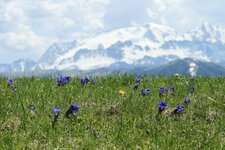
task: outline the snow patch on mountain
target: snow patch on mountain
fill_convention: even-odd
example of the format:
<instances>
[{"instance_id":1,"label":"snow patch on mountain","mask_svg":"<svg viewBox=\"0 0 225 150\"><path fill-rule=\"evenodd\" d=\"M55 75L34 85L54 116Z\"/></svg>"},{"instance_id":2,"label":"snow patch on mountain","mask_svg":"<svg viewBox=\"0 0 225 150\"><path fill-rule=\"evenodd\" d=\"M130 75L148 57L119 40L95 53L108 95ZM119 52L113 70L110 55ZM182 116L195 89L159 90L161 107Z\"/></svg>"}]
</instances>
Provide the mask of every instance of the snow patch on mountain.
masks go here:
<instances>
[{"instance_id":1,"label":"snow patch on mountain","mask_svg":"<svg viewBox=\"0 0 225 150\"><path fill-rule=\"evenodd\" d=\"M190 34L192 35L195 40L199 40L204 41L215 43L218 42L225 43L225 28L220 27L215 25L211 25L210 23L206 22L205 21L201 27L197 27L194 31L193 29Z\"/></svg>"},{"instance_id":2,"label":"snow patch on mountain","mask_svg":"<svg viewBox=\"0 0 225 150\"><path fill-rule=\"evenodd\" d=\"M50 46L42 56L39 60L38 62L40 67L43 69L52 69L56 67L54 64L55 64L55 60L59 59L57 58L63 55L70 50L76 47L77 43L76 41L71 41L73 42L65 42L55 43Z\"/></svg>"}]
</instances>

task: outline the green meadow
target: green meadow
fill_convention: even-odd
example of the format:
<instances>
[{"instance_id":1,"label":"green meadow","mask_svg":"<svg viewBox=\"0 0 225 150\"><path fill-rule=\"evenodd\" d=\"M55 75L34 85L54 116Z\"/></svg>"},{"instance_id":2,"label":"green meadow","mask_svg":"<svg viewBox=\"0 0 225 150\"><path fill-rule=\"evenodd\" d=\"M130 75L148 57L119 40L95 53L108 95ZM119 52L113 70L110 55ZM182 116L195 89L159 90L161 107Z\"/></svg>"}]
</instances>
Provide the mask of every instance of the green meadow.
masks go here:
<instances>
[{"instance_id":1,"label":"green meadow","mask_svg":"<svg viewBox=\"0 0 225 150\"><path fill-rule=\"evenodd\" d=\"M172 76L168 77L160 76L144 76L137 90L133 90L135 82L135 76L121 75L114 76L96 77L96 84L89 83L83 86L80 85L80 78L76 77L72 78L69 83L63 86L57 86L57 78L40 78L36 77L24 78L14 78L15 82L11 85L7 86L8 79L3 77L0 80L0 149L4 150L9 149L81 149L157 149L162 150L166 149L171 150L175 149L190 150L204 149L215 149L219 150L225 149L225 77L197 77L193 80L185 76ZM67 119L65 116L66 111L70 108L70 104L76 104L81 105L76 115L70 115ZM190 99L191 103L179 114L172 114L177 105L183 105L186 97ZM174 95L170 92L159 97L159 87L175 87ZM162 113L158 113L158 101L165 101L169 105ZM53 109L56 105L61 108L58 118L53 127L54 113ZM150 88L151 92L145 96L140 96L140 89ZM194 94L190 92L191 84L195 86ZM36 108L31 111L28 106L33 103ZM118 92L121 90L125 91L122 95Z\"/></svg>"}]
</instances>

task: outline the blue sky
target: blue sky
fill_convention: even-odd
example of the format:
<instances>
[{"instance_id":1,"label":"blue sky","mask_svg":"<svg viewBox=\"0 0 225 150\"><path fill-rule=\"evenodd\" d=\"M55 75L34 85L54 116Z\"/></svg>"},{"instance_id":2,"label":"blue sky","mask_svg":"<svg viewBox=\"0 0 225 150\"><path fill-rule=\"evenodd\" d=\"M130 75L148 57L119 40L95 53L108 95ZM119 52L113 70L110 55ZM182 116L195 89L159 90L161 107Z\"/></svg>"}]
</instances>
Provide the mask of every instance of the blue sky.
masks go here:
<instances>
[{"instance_id":1,"label":"blue sky","mask_svg":"<svg viewBox=\"0 0 225 150\"><path fill-rule=\"evenodd\" d=\"M53 42L79 40L97 33L117 28L148 23L149 22L153 22L169 26L182 33L202 24L205 21L215 24L225 26L225 0L142 0L0 0L0 63L10 63L21 58L30 58L37 60Z\"/></svg>"}]
</instances>

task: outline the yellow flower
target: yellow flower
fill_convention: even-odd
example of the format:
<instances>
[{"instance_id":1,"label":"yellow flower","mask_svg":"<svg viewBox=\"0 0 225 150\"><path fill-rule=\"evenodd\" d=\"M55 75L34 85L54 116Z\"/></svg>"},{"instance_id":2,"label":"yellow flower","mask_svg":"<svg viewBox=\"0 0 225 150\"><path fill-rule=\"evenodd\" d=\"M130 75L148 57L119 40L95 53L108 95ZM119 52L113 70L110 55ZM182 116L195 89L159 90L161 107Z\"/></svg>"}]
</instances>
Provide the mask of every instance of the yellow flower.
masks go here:
<instances>
[{"instance_id":1,"label":"yellow flower","mask_svg":"<svg viewBox=\"0 0 225 150\"><path fill-rule=\"evenodd\" d=\"M124 90L120 90L119 93L122 97L125 93L125 91Z\"/></svg>"}]
</instances>

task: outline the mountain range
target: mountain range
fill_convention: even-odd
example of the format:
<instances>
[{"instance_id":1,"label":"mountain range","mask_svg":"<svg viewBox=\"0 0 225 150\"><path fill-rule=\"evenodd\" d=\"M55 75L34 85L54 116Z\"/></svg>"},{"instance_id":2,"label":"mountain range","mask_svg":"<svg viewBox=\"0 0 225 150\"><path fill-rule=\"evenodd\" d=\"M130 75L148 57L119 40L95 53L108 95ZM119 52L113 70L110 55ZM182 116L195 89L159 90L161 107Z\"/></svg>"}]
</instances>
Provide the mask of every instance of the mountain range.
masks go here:
<instances>
[{"instance_id":1,"label":"mountain range","mask_svg":"<svg viewBox=\"0 0 225 150\"><path fill-rule=\"evenodd\" d=\"M33 61L30 59L21 59L16 61L11 64L0 64L0 72L29 72L55 70L60 71L74 71L95 72L98 70L119 70L131 72L138 68L144 72L147 70L153 73L168 74L173 67L177 68L174 64L181 65L173 62L179 61L187 62L183 66L191 75L198 74L223 74L225 65L225 28L220 26L210 24L206 22L200 26L186 33L180 34L171 28L166 26L153 23L146 24L141 26L135 26L116 29L98 34L80 41L76 40L69 42L65 42L53 43L45 52L37 62ZM208 68L211 73L202 71L200 71ZM193 68L199 71L192 72Z\"/></svg>"}]
</instances>

